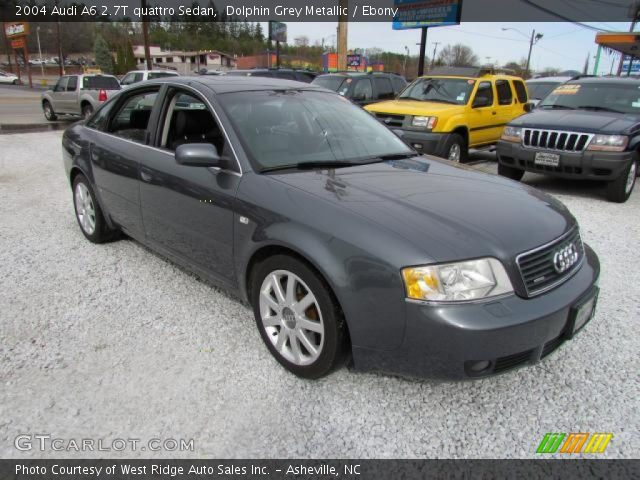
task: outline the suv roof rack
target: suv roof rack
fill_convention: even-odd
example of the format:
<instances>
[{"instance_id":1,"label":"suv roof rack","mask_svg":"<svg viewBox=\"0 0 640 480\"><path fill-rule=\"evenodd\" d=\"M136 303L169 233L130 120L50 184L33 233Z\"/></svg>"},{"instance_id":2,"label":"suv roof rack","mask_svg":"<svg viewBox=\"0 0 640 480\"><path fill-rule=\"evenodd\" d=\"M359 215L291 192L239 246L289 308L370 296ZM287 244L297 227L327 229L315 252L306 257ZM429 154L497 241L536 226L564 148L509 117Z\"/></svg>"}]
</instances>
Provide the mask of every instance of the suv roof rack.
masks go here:
<instances>
[{"instance_id":1,"label":"suv roof rack","mask_svg":"<svg viewBox=\"0 0 640 480\"><path fill-rule=\"evenodd\" d=\"M478 78L483 76L496 74L504 72L507 74L511 75L515 72L504 69L497 69L491 66L484 66L482 67L437 67L432 69L427 72L427 75L452 76L458 76Z\"/></svg>"}]
</instances>

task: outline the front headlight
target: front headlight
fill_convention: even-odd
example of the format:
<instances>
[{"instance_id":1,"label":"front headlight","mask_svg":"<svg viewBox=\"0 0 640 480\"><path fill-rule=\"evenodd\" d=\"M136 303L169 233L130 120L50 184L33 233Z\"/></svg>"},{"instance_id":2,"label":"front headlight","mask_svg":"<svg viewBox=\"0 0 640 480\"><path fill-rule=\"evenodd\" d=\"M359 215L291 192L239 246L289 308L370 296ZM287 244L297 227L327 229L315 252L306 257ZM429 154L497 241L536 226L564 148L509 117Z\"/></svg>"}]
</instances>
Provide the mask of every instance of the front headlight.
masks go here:
<instances>
[{"instance_id":1,"label":"front headlight","mask_svg":"<svg viewBox=\"0 0 640 480\"><path fill-rule=\"evenodd\" d=\"M417 127L423 128L432 129L437 125L438 118L434 117L414 116L412 120L412 126Z\"/></svg>"},{"instance_id":2,"label":"front headlight","mask_svg":"<svg viewBox=\"0 0 640 480\"><path fill-rule=\"evenodd\" d=\"M620 152L625 150L628 144L629 139L627 136L619 135L595 135L586 150L599 151L611 151Z\"/></svg>"},{"instance_id":3,"label":"front headlight","mask_svg":"<svg viewBox=\"0 0 640 480\"><path fill-rule=\"evenodd\" d=\"M513 288L506 272L501 262L493 258L482 259L446 264L406 268L401 271L404 280L407 298L417 300L440 302L453 302L468 301L492 297L513 292Z\"/></svg>"},{"instance_id":4,"label":"front headlight","mask_svg":"<svg viewBox=\"0 0 640 480\"><path fill-rule=\"evenodd\" d=\"M512 142L518 143L521 141L522 129L518 127L506 126L503 131L501 138L502 140Z\"/></svg>"}]
</instances>

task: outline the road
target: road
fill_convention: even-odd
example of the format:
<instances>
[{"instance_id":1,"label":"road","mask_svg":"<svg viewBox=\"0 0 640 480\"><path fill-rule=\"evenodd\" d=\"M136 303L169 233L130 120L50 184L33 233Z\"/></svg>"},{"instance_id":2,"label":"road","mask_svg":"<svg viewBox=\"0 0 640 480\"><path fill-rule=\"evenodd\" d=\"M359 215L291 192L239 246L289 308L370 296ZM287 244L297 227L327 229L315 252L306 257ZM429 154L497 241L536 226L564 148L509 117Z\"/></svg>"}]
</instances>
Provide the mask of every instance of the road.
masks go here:
<instances>
[{"instance_id":1,"label":"road","mask_svg":"<svg viewBox=\"0 0 640 480\"><path fill-rule=\"evenodd\" d=\"M51 124L60 126L62 128L77 120L77 118L69 117L65 117L55 122L48 122L44 117L40 101L42 90L36 89L30 89L24 86L0 85L0 126L3 127L17 125L23 128L27 126L49 128Z\"/></svg>"},{"instance_id":2,"label":"road","mask_svg":"<svg viewBox=\"0 0 640 480\"><path fill-rule=\"evenodd\" d=\"M461 383L438 383L342 369L316 383L298 379L281 368L263 345L249 308L129 239L98 246L86 242L75 221L69 187L64 175L60 152L60 132L0 136L0 416L0 458L74 457L161 458L165 457L388 458L531 458L546 432L611 432L614 436L602 458L636 458L640 447L639 425L640 389L639 374L640 272L636 241L640 236L640 191L624 205L605 202L603 189L593 184L569 183L526 174L525 182L556 195L571 209L581 224L583 237L599 254L602 262L601 293L596 317L581 333L540 364L490 379ZM193 452L127 452L17 451L13 442L19 434L49 434L59 439L89 439L152 438L194 439ZM495 173L495 163L476 166ZM474 201L462 195L460 201Z\"/></svg>"}]
</instances>

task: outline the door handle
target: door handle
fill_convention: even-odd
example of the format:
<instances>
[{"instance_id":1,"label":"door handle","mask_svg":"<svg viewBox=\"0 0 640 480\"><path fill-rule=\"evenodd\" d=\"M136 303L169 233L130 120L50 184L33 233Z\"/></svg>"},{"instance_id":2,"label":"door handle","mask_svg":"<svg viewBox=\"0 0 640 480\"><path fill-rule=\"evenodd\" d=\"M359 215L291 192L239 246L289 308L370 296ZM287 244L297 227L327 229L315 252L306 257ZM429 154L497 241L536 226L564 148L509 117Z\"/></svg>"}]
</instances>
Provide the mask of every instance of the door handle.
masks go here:
<instances>
[{"instance_id":1,"label":"door handle","mask_svg":"<svg viewBox=\"0 0 640 480\"><path fill-rule=\"evenodd\" d=\"M498 112L494 111L493 110L492 115L496 115L497 113Z\"/></svg>"},{"instance_id":2,"label":"door handle","mask_svg":"<svg viewBox=\"0 0 640 480\"><path fill-rule=\"evenodd\" d=\"M151 182L153 177L151 173L145 169L141 169L140 172L140 177L142 181L147 182Z\"/></svg>"}]
</instances>

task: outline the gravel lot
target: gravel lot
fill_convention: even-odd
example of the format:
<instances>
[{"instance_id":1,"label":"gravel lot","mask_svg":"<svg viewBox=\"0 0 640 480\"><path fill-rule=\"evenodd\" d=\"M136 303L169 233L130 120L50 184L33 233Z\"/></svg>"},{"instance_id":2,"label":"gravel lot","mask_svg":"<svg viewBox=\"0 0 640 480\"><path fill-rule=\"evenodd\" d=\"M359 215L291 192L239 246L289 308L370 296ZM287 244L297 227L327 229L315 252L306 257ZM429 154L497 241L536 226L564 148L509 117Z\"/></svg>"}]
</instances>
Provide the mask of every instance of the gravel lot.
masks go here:
<instances>
[{"instance_id":1,"label":"gravel lot","mask_svg":"<svg viewBox=\"0 0 640 480\"><path fill-rule=\"evenodd\" d=\"M524 180L554 194L569 206L581 223L584 238L599 254L602 262L601 293L596 319L579 335L540 365L482 381L443 384L341 370L317 383L300 380L282 370L263 345L248 307L207 285L129 239L98 247L84 240L74 218L70 192L62 167L59 132L0 136L0 458L78 457L300 457L357 458L361 457L470 458L532 457L545 432L614 432L606 458L639 457L640 391L639 373L640 272L637 249L640 234L640 190L624 205L605 202L602 187L583 184L574 185L529 174ZM15 435L46 433L63 439L113 438L155 438L194 439L195 452L123 452L18 452L13 446ZM495 172L495 163L478 166Z\"/></svg>"}]
</instances>

